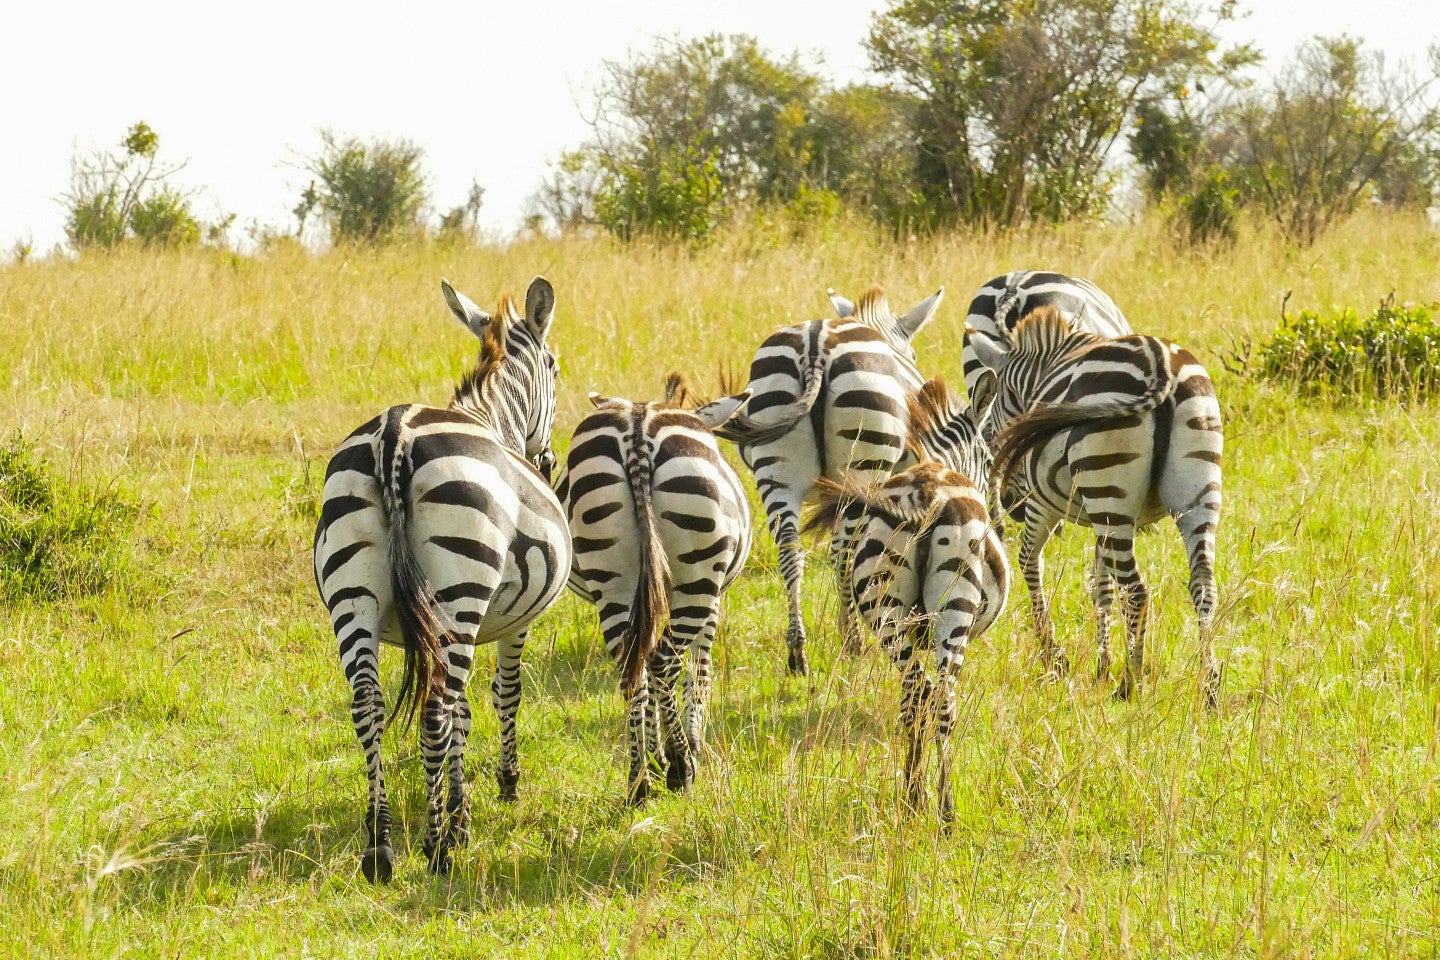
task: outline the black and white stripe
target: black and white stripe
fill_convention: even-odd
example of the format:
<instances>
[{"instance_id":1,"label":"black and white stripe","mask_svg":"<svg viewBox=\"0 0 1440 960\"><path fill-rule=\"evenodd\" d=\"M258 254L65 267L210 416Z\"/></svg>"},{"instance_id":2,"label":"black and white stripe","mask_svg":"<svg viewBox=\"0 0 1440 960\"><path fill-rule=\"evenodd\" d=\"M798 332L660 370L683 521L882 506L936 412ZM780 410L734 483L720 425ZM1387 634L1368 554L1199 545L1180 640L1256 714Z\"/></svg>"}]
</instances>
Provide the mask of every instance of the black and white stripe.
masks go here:
<instances>
[{"instance_id":1,"label":"black and white stripe","mask_svg":"<svg viewBox=\"0 0 1440 960\"><path fill-rule=\"evenodd\" d=\"M629 798L638 804L649 794L649 757L666 769L667 786L681 791L692 782L711 688L711 648L724 589L739 575L751 548L753 518L737 474L721 455L709 427L693 413L666 402L639 403L590 394L597 409L576 428L558 490L572 530L575 552L570 587L597 607L604 643L621 672L621 689L628 706L630 765ZM685 714L683 723L677 701L677 683L687 649L690 657L684 685Z\"/></svg>"},{"instance_id":2,"label":"black and white stripe","mask_svg":"<svg viewBox=\"0 0 1440 960\"><path fill-rule=\"evenodd\" d=\"M864 485L886 479L906 456L907 415L905 398L923 382L915 366L911 338L932 318L943 297L943 288L902 316L891 313L882 290L869 290L856 305L831 293L840 320L817 320L780 329L761 344L752 363L746 393L721 399L696 411L721 436L737 443L743 460L752 470L766 510L769 529L778 549L789 600L789 619L786 636L789 670L800 675L808 671L801 594L804 554L799 538L802 501L821 477ZM841 631L847 651L858 649L861 639L846 576L839 577Z\"/></svg>"},{"instance_id":3,"label":"black and white stripe","mask_svg":"<svg viewBox=\"0 0 1440 960\"><path fill-rule=\"evenodd\" d=\"M353 689L352 720L365 755L369 782L368 841L361 867L370 880L385 881L392 872L391 821L379 752L386 716L377 660L381 641L404 646L407 666L396 712L423 704L421 742L429 801L424 847L433 870L448 870L451 850L469 836L462 754L472 719L465 689L477 644L498 643L492 701L500 721L501 749L497 775L502 799L513 799L519 775L515 722L520 699L520 659L529 623L556 599L571 564L571 548L562 507L534 463L549 465L557 363L545 340L556 302L549 282L538 276L529 288L524 317L507 296L493 318L441 281L450 309L482 340L480 360L445 409L414 404L392 407L350 434L329 463L314 548L314 572L338 642L341 665Z\"/></svg>"},{"instance_id":4,"label":"black and white stripe","mask_svg":"<svg viewBox=\"0 0 1440 960\"><path fill-rule=\"evenodd\" d=\"M988 629L1004 608L1009 589L1009 571L1003 544L990 521L984 489L989 453L963 403L949 394L942 381L932 380L911 400L911 442L924 459L873 488L820 481L817 508L806 527L839 529L842 520L849 519L850 535L838 546L848 554L851 585L861 615L902 676L901 718L908 735L905 771L910 806L919 804L925 738L933 733L937 751L939 814L943 822L952 816L949 743L956 717L955 686L970 641ZM934 649L934 679L916 649Z\"/></svg>"},{"instance_id":5,"label":"black and white stripe","mask_svg":"<svg viewBox=\"0 0 1440 960\"><path fill-rule=\"evenodd\" d=\"M988 405L989 399L976 394L979 373L984 365L974 346L975 339L985 339L991 353L1003 353L1009 349L1011 333L1019 322L1032 311L1042 306L1054 306L1073 328L1109 337L1123 336L1132 332L1128 321L1113 300L1091 281L1047 271L1024 270L1012 272L992 279L981 287L969 305L963 342L962 357L965 385L971 402L979 406Z\"/></svg>"},{"instance_id":6,"label":"black and white stripe","mask_svg":"<svg viewBox=\"0 0 1440 960\"><path fill-rule=\"evenodd\" d=\"M1212 706L1218 697L1219 669L1210 639L1217 598L1214 569L1216 535L1221 505L1223 431L1214 386L1195 356L1168 340L1135 335L1111 339L1072 329L1056 308L1034 310L1013 332L1010 351L989 353L988 341L980 345L995 401L987 416L999 429L992 478L1002 503L1026 523L1019 558L1030 595L1044 658L1063 670L1043 592L1041 551L1062 520L1094 527L1096 544L1092 592L1096 606L1099 651L1098 676L1109 671L1108 617L1117 592L1129 635L1129 652L1119 696L1130 697L1142 673L1148 590L1135 565L1134 540L1138 528L1172 514L1187 546L1190 595L1198 616L1205 660L1203 689Z\"/></svg>"}]
</instances>

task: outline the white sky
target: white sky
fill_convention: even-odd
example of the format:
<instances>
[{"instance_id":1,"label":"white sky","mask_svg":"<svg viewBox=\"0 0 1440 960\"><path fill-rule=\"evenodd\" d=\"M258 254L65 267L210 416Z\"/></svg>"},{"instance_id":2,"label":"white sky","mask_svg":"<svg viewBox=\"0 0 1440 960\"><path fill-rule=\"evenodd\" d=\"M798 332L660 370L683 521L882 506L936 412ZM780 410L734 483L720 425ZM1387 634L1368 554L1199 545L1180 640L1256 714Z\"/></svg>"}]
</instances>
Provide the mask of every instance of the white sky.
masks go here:
<instances>
[{"instance_id":1,"label":"white sky","mask_svg":"<svg viewBox=\"0 0 1440 960\"><path fill-rule=\"evenodd\" d=\"M823 71L839 82L861 79L868 66L862 45L872 13L886 0L647 0L578 2L414 0L410 2L259 0L220 4L177 0L5 0L0 18L0 254L18 239L33 239L38 253L63 240L61 196L74 152L116 146L129 125L143 119L160 134L162 159L189 161L178 182L200 190L195 207L202 219L234 211L238 224L291 225L289 211L306 179L298 160L317 149L319 127L365 136L407 137L425 148L433 205L443 210L462 202L473 178L486 188L482 225L495 233L513 230L547 163L587 135L581 113L601 60L648 48L653 36L751 32L771 51L824 57ZM1349 32L1394 56L1418 56L1440 36L1440 3L1412 0L1248 0L1251 18L1226 30L1231 39L1254 39L1274 63L1310 34Z\"/></svg>"}]
</instances>

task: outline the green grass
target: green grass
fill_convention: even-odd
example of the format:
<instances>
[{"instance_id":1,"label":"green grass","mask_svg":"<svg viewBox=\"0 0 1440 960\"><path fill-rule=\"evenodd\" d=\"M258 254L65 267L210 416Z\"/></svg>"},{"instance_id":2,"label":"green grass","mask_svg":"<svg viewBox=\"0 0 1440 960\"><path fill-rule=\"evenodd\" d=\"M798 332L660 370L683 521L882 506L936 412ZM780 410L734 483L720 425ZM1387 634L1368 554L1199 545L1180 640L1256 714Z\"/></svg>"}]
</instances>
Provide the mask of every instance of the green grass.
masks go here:
<instances>
[{"instance_id":1,"label":"green grass","mask_svg":"<svg viewBox=\"0 0 1440 960\"><path fill-rule=\"evenodd\" d=\"M1253 232L1233 251L1198 257L1171 251L1154 223L891 244L863 235L792 248L739 233L698 254L576 238L474 250L408 249L321 257L122 254L0 267L0 354L11 361L0 408L65 491L119 491L135 509L110 544L122 578L59 600L10 596L0 610L0 951L17 956L780 956L1433 956L1440 927L1436 621L1440 608L1440 419L1433 405L1332 404L1226 372L1221 357L1273 329L1286 288L1293 308L1366 307L1388 292L1423 301L1440 288L1440 240L1421 222L1359 218L1308 251ZM959 381L960 330L970 291L994 274L1027 264L1090 276L1115 295L1139 328L1176 338L1199 354L1217 380L1228 428L1217 647L1227 666L1220 710L1199 707L1199 660L1178 536L1164 525L1140 540L1141 563L1155 595L1150 676L1138 703L1117 705L1090 677L1095 642L1083 575L1089 542L1073 527L1047 553L1058 631L1077 667L1069 684L1041 681L1021 583L998 626L972 646L960 686L953 831L900 810L896 678L879 655L840 659L827 571L817 556L807 577L816 672L803 682L784 675L782 585L767 535L728 600L705 758L692 794L624 807L623 709L589 609L568 596L537 623L526 659L519 804L494 799L495 719L480 707L470 747L475 837L449 880L430 879L418 852L424 805L415 736L386 738L400 862L393 885L372 889L358 874L364 775L348 717L349 696L308 568L317 492L327 454L350 429L390 402L443 399L475 348L438 297L441 274L482 303L542 271L557 285L561 446L584 409L587 390L651 398L672 365L708 378L719 360L744 362L766 331L825 311L824 291L885 282L902 309L946 284L938 320L917 339L922 368Z\"/></svg>"}]
</instances>

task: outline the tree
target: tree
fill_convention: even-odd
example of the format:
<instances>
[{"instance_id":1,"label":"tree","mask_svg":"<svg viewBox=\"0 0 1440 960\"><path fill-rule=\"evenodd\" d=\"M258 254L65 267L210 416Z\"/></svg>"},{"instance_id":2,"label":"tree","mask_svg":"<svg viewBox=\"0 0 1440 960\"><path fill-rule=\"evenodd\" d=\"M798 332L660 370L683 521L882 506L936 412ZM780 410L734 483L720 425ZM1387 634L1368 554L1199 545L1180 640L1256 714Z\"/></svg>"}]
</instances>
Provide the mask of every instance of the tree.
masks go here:
<instances>
[{"instance_id":1,"label":"tree","mask_svg":"<svg viewBox=\"0 0 1440 960\"><path fill-rule=\"evenodd\" d=\"M473 242L478 238L479 228L479 212L482 207L485 189L476 182L472 182L466 200L461 204L454 207L441 217L437 239L443 243Z\"/></svg>"},{"instance_id":2,"label":"tree","mask_svg":"<svg viewBox=\"0 0 1440 960\"><path fill-rule=\"evenodd\" d=\"M321 132L322 148L319 154L306 160L306 169L316 177L304 190L294 211L302 233L309 218L316 215L328 228L332 242L378 244L421 233L420 213L427 200L427 181L421 169L422 149L407 140L377 139L367 142L354 137L340 137L327 130Z\"/></svg>"},{"instance_id":3,"label":"tree","mask_svg":"<svg viewBox=\"0 0 1440 960\"><path fill-rule=\"evenodd\" d=\"M185 164L162 165L158 161L159 137L149 125L141 121L130 128L120 145L122 152L102 151L73 159L70 188L61 201L67 206L66 232L71 244L80 249L91 247L111 248L133 238L148 246L183 246L199 241L202 228L191 212L189 198L166 181Z\"/></svg>"},{"instance_id":4,"label":"tree","mask_svg":"<svg viewBox=\"0 0 1440 960\"><path fill-rule=\"evenodd\" d=\"M1382 55L1364 51L1360 40L1345 37L1315 38L1303 45L1266 88L1238 105L1226 127L1214 132L1207 147L1239 182L1247 199L1260 206L1289 237L1306 245L1367 196L1392 203L1428 206L1435 196L1437 147L1440 143L1440 98L1436 95L1440 73L1440 48L1433 50L1430 76L1418 79L1405 70L1387 70Z\"/></svg>"},{"instance_id":5,"label":"tree","mask_svg":"<svg viewBox=\"0 0 1440 960\"><path fill-rule=\"evenodd\" d=\"M917 182L926 205L947 218L1010 225L1030 219L1059 220L1096 213L1108 199L1111 182L1107 164L1128 117L1145 101L1175 95L1200 78L1219 74L1246 56L1221 57L1213 28L1200 22L1207 11L1217 19L1232 16L1233 1L1203 9L1177 0L900 0L876 18L868 42L873 66L915 95L914 130L918 143Z\"/></svg>"}]
</instances>

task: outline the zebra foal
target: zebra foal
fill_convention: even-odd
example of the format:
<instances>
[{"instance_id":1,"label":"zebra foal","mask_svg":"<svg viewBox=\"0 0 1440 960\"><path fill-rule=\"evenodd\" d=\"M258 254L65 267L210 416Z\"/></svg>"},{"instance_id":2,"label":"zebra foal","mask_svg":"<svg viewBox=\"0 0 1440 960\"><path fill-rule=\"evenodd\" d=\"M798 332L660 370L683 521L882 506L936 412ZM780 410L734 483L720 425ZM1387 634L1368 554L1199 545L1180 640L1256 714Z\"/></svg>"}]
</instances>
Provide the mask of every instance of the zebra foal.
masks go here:
<instances>
[{"instance_id":1,"label":"zebra foal","mask_svg":"<svg viewBox=\"0 0 1440 960\"><path fill-rule=\"evenodd\" d=\"M1010 349L1011 333L1019 322L1032 311L1045 306L1053 306L1074 328L1110 337L1124 336L1132 332L1129 323L1111 298L1091 281L1048 271L1020 270L988 280L975 295L969 306L962 342L962 360L965 385L971 402L979 406L987 406L990 399L979 394L988 381L982 381L981 372L987 368L976 341L986 341L984 355L993 357Z\"/></svg>"},{"instance_id":2,"label":"zebra foal","mask_svg":"<svg viewBox=\"0 0 1440 960\"><path fill-rule=\"evenodd\" d=\"M920 776L927 734L935 738L938 772L938 812L942 822L952 818L950 740L956 717L955 687L969 642L989 628L1005 606L1010 575L1003 545L990 520L985 493L989 453L964 403L953 397L939 378L927 382L909 401L909 445L918 462L875 487L820 481L806 530L847 529L841 544L860 614L900 673L902 685L901 718L907 733L905 772L907 798L912 808L918 807L922 790ZM934 680L916 652L917 647L934 649Z\"/></svg>"},{"instance_id":3,"label":"zebra foal","mask_svg":"<svg viewBox=\"0 0 1440 960\"><path fill-rule=\"evenodd\" d=\"M1167 339L1135 335L1109 338L1073 328L1053 305L1031 312L1013 331L1011 350L995 353L982 337L974 341L992 381L985 393L994 399L986 415L998 431L992 478L1002 504L1026 523L1019 559L1031 598L1033 618L1046 662L1062 665L1042 588L1042 550L1062 520L1093 527L1096 537L1092 596L1095 603L1098 644L1097 678L1107 676L1111 661L1108 637L1110 606L1118 592L1129 641L1125 673L1116 695L1130 698L1143 670L1145 623L1149 594L1135 561L1134 540L1138 528L1172 514L1185 542L1190 573L1189 592L1197 614L1205 660L1202 688L1209 706L1217 703L1220 675L1211 637L1217 597L1214 569L1216 534L1221 506L1223 430L1214 386L1195 356Z\"/></svg>"},{"instance_id":4,"label":"zebra foal","mask_svg":"<svg viewBox=\"0 0 1440 960\"><path fill-rule=\"evenodd\" d=\"M621 674L621 691L627 701L630 768L628 798L636 804L648 797L650 756L666 769L667 787L681 791L692 783L711 686L710 652L723 592L739 574L751 549L752 521L748 501L737 475L720 453L710 429L699 417L679 406L687 392L681 377L670 375L665 402L641 403L589 394L596 409L576 428L558 490L572 531L575 552L569 587L597 607L603 639ZM683 724L677 702L677 683L686 650L691 658L684 685L685 713Z\"/></svg>"},{"instance_id":5,"label":"zebra foal","mask_svg":"<svg viewBox=\"0 0 1440 960\"><path fill-rule=\"evenodd\" d=\"M389 881L394 861L380 747L387 719L377 660L381 641L404 647L405 667L396 711L412 715L422 705L421 745L427 792L427 823L423 846L433 872L449 871L452 849L468 841L469 831L463 752L472 721L465 688L477 644L498 643L491 701L499 717L501 746L497 777L501 799L514 799L519 774L515 720L521 698L520 659L529 624L562 590L572 558L562 507L534 463L549 469L557 361L546 341L556 298L549 282L537 276L529 288L523 316L506 296L493 317L441 281L449 308L481 341L479 360L445 408L411 404L391 407L353 432L329 461L314 546L314 576L338 642L341 665L353 691L352 720L366 760L369 794L362 872L373 882Z\"/></svg>"},{"instance_id":6,"label":"zebra foal","mask_svg":"<svg viewBox=\"0 0 1440 960\"><path fill-rule=\"evenodd\" d=\"M806 633L802 612L803 550L799 540L801 505L821 477L837 482L873 483L888 477L905 456L906 396L922 384L910 339L933 317L943 297L943 288L903 315L892 314L882 290L872 287L855 305L831 293L840 320L823 319L784 327L765 340L754 355L746 391L705 405L695 412L722 437L737 443L742 459L752 471L767 514L767 524L778 551L788 596L789 616L786 637L790 673L807 674ZM842 572L839 581L841 630L846 650L857 650L860 642L854 605Z\"/></svg>"}]
</instances>

